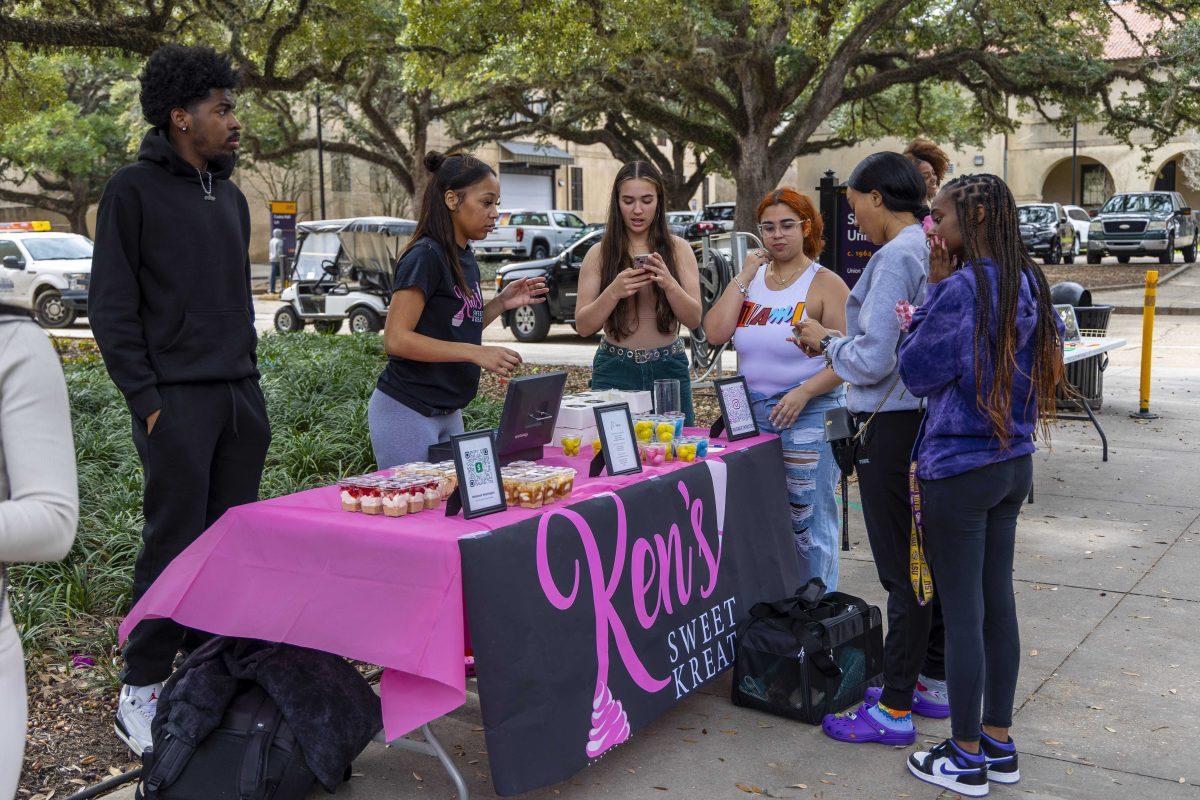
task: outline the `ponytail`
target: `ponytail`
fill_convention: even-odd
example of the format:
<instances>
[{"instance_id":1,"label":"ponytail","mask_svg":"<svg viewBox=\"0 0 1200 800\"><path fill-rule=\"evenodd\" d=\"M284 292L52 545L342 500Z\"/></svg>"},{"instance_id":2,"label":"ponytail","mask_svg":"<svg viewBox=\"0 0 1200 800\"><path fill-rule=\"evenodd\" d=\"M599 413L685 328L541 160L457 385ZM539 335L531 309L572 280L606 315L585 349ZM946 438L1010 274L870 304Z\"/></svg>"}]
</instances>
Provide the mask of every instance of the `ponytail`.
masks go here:
<instances>
[{"instance_id":1,"label":"ponytail","mask_svg":"<svg viewBox=\"0 0 1200 800\"><path fill-rule=\"evenodd\" d=\"M476 288L467 286L462 266L452 217L444 198L446 191L455 191L461 199L465 189L490 175L495 176L495 172L489 165L468 154L455 153L447 155L437 151L430 151L423 159L424 167L430 174L423 197L417 224L405 252L426 236L437 242L442 248L455 283L465 295L470 295Z\"/></svg>"}]
</instances>

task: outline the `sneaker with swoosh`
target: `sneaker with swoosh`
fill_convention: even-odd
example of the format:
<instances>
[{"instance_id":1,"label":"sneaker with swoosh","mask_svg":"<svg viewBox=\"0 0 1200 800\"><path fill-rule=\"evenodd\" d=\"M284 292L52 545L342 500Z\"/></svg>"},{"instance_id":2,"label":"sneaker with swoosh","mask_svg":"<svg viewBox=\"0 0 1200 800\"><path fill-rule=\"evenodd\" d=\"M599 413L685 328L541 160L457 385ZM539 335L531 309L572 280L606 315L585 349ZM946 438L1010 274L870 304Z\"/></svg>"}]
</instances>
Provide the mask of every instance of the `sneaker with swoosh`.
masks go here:
<instances>
[{"instance_id":1,"label":"sneaker with swoosh","mask_svg":"<svg viewBox=\"0 0 1200 800\"><path fill-rule=\"evenodd\" d=\"M928 751L922 751L911 754L907 763L909 771L922 781L948 789L965 797L986 797L989 791L987 760L982 753L970 754L958 747L950 738Z\"/></svg>"}]
</instances>

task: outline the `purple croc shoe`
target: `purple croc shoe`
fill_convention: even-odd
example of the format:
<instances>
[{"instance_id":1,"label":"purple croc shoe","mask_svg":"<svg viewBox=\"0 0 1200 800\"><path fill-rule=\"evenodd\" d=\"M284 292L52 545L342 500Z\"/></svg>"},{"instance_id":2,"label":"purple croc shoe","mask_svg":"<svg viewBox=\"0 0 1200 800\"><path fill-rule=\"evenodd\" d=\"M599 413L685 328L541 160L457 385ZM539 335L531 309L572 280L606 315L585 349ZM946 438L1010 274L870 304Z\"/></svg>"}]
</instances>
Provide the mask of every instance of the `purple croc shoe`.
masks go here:
<instances>
[{"instance_id":1,"label":"purple croc shoe","mask_svg":"<svg viewBox=\"0 0 1200 800\"><path fill-rule=\"evenodd\" d=\"M926 718L937 719L943 719L950 716L950 708L947 697L944 703L936 702L944 697L940 694L929 691L914 690L911 712L915 714ZM867 705L873 705L879 703L882 693L882 687L869 687L865 693L864 698Z\"/></svg>"},{"instance_id":2,"label":"purple croc shoe","mask_svg":"<svg viewBox=\"0 0 1200 800\"><path fill-rule=\"evenodd\" d=\"M916 738L915 727L907 731L890 730L876 722L868 713L869 705L864 702L854 711L825 715L822 724L822 731L833 740L852 743L878 743L891 746L907 746L913 744Z\"/></svg>"}]
</instances>

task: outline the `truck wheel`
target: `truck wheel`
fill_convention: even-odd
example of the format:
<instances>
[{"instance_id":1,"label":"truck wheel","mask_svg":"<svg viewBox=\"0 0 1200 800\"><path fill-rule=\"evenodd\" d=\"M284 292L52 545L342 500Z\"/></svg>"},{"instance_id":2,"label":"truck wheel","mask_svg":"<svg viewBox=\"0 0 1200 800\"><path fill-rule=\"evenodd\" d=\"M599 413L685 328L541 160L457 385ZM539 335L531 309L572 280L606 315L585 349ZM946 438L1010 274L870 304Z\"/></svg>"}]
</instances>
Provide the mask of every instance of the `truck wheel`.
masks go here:
<instances>
[{"instance_id":1,"label":"truck wheel","mask_svg":"<svg viewBox=\"0 0 1200 800\"><path fill-rule=\"evenodd\" d=\"M365 307L357 307L351 311L348 318L351 333L375 333L382 329L383 325L380 316L373 309Z\"/></svg>"},{"instance_id":2,"label":"truck wheel","mask_svg":"<svg viewBox=\"0 0 1200 800\"><path fill-rule=\"evenodd\" d=\"M1159 264L1171 264L1174 259L1175 245L1174 236L1172 235L1167 242L1167 247L1165 251L1159 255Z\"/></svg>"},{"instance_id":3,"label":"truck wheel","mask_svg":"<svg viewBox=\"0 0 1200 800\"><path fill-rule=\"evenodd\" d=\"M291 305L285 305L276 312L274 319L274 327L277 332L282 333L289 333L301 331L304 327L305 323Z\"/></svg>"},{"instance_id":4,"label":"truck wheel","mask_svg":"<svg viewBox=\"0 0 1200 800\"><path fill-rule=\"evenodd\" d=\"M1061 263L1064 265L1074 264L1077 252L1079 248L1077 239L1073 238L1069 252L1063 252Z\"/></svg>"},{"instance_id":5,"label":"truck wheel","mask_svg":"<svg viewBox=\"0 0 1200 800\"><path fill-rule=\"evenodd\" d=\"M545 303L534 305L524 305L511 312L510 325L517 340L521 342L541 342L548 336L551 322L549 310Z\"/></svg>"},{"instance_id":6,"label":"truck wheel","mask_svg":"<svg viewBox=\"0 0 1200 800\"><path fill-rule=\"evenodd\" d=\"M1118 263L1123 264L1129 264L1132 256L1126 255L1118 255L1117 257Z\"/></svg>"},{"instance_id":7,"label":"truck wheel","mask_svg":"<svg viewBox=\"0 0 1200 800\"><path fill-rule=\"evenodd\" d=\"M1089 250L1087 254L1087 263L1090 265L1097 265L1101 264L1103 253Z\"/></svg>"},{"instance_id":8,"label":"truck wheel","mask_svg":"<svg viewBox=\"0 0 1200 800\"><path fill-rule=\"evenodd\" d=\"M339 332L342 326L342 320L318 320L313 323L314 328L318 333L328 335L333 335Z\"/></svg>"},{"instance_id":9,"label":"truck wheel","mask_svg":"<svg viewBox=\"0 0 1200 800\"><path fill-rule=\"evenodd\" d=\"M1056 241L1052 246L1049 252L1044 257L1044 265L1053 265L1061 263L1063 257L1061 245L1061 241Z\"/></svg>"},{"instance_id":10,"label":"truck wheel","mask_svg":"<svg viewBox=\"0 0 1200 800\"><path fill-rule=\"evenodd\" d=\"M51 289L43 292L35 299L34 314L37 321L43 328L61 328L69 326L76 320L77 311L65 302L58 291Z\"/></svg>"},{"instance_id":11,"label":"truck wheel","mask_svg":"<svg viewBox=\"0 0 1200 800\"><path fill-rule=\"evenodd\" d=\"M531 260L536 260L548 258L549 254L549 249L546 243L539 241L534 243L531 252Z\"/></svg>"},{"instance_id":12,"label":"truck wheel","mask_svg":"<svg viewBox=\"0 0 1200 800\"><path fill-rule=\"evenodd\" d=\"M1184 263L1193 263L1196 261L1197 245L1194 240L1193 243L1182 250L1183 256Z\"/></svg>"}]
</instances>

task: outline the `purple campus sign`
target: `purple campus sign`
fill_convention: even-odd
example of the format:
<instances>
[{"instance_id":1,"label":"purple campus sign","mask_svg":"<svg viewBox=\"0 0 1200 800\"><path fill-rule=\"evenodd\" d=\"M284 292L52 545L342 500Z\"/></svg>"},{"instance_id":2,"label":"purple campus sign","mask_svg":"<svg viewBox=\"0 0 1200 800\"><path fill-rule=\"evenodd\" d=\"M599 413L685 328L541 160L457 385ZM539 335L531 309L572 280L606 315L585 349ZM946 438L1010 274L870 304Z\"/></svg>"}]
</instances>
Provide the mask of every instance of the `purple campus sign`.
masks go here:
<instances>
[{"instance_id":1,"label":"purple campus sign","mask_svg":"<svg viewBox=\"0 0 1200 800\"><path fill-rule=\"evenodd\" d=\"M859 277L865 269L867 263L878 248L869 241L857 225L853 211L844 192L838 191L837 196L836 219L836 233L834 238L836 270L850 288L853 289Z\"/></svg>"}]
</instances>

